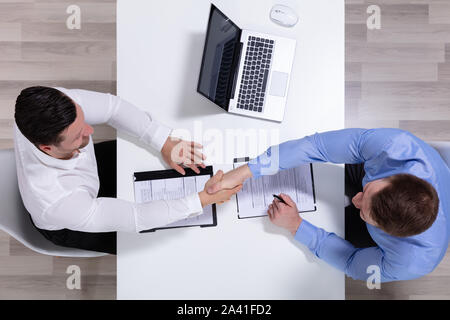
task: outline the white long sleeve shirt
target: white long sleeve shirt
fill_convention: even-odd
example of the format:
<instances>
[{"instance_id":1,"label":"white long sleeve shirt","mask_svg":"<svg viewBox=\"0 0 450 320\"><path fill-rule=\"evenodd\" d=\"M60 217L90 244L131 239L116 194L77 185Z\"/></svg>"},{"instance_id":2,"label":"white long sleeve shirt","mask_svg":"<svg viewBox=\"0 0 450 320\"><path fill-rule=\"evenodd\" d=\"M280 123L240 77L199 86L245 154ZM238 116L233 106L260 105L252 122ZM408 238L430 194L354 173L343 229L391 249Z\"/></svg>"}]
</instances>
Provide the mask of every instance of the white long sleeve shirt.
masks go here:
<instances>
[{"instance_id":1,"label":"white long sleeve shirt","mask_svg":"<svg viewBox=\"0 0 450 320\"><path fill-rule=\"evenodd\" d=\"M25 206L38 228L48 230L58 230L66 228L72 230L90 232L103 232L116 231L135 232L164 226L173 222L202 213L202 207L197 193L178 200L162 200L139 204L113 198L97 198L99 187L99 180L92 138L87 146L81 149L79 154L68 160L56 159L42 152L25 137L14 125L16 165L20 192ZM171 129L156 121L151 115L122 99L113 95L77 89L56 88L68 96L80 106L84 113L86 123L93 125L105 123L136 137L156 150L161 150L170 133Z\"/></svg>"}]
</instances>

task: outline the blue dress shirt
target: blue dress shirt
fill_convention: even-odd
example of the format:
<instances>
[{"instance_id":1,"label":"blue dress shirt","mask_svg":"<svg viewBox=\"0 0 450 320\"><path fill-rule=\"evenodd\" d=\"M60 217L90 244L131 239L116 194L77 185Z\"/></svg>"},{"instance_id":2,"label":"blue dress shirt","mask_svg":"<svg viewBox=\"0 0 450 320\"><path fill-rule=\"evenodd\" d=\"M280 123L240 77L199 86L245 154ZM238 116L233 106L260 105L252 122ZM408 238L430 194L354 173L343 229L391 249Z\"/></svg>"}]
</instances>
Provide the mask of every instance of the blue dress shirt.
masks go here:
<instances>
[{"instance_id":1,"label":"blue dress shirt","mask_svg":"<svg viewBox=\"0 0 450 320\"><path fill-rule=\"evenodd\" d=\"M436 150L409 132L398 129L346 129L342 130L315 134L301 139L288 141L278 146L279 157L277 161L278 169L282 170L313 162L327 162L352 164L363 163L366 174L363 180L363 186L368 182L400 173L412 174L432 184L437 192L440 200L438 216L432 226L421 234L409 237L397 237L389 235L382 230L366 223L368 231L378 246L360 249L334 234L317 227L303 219L296 233L295 239L306 246L318 257L355 279L367 280L370 275L368 267L373 265L378 266L381 274L381 282L412 279L428 274L439 264L446 252L450 230L450 171ZM275 147L271 148L248 164L254 178L268 173L272 154Z\"/></svg>"}]
</instances>

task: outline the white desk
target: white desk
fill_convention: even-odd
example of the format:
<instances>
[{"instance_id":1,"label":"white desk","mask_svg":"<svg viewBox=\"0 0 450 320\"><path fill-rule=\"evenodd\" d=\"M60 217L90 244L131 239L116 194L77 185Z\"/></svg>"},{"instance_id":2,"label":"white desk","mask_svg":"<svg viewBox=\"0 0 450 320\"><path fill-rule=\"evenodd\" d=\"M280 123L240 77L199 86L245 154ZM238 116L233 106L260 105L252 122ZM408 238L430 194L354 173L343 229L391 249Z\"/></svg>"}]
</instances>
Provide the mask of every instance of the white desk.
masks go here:
<instances>
[{"instance_id":1,"label":"white desk","mask_svg":"<svg viewBox=\"0 0 450 320\"><path fill-rule=\"evenodd\" d=\"M227 147L226 133L240 128L259 135L257 154L262 152L271 144L319 132L344 128L344 0L332 0L275 1L269 0L215 0L214 3L240 27L298 39L285 119L282 124L228 114L196 92L210 3L206 0L160 1L118 0L117 11L118 95L151 112L161 121L174 128L181 128L190 131L193 139L208 146L205 151L209 161L214 160L214 169L230 170L233 157L246 155L241 151ZM231 201L217 207L218 225L212 228L196 227L166 230L143 234L118 233L117 276L117 299L344 299L344 275L316 257L283 230L271 224L267 217L238 220L234 196ZM328 165L314 165L318 212L303 215L309 222L344 237L344 171L342 166ZM156 154L126 135L118 133L118 198L134 201L132 178L133 172L155 170L166 168ZM269 11L274 3L286 3L300 14L300 22L292 29L277 26L269 20ZM264 133L279 133L279 141L264 140ZM212 154L214 150L223 150L223 156Z\"/></svg>"}]
</instances>

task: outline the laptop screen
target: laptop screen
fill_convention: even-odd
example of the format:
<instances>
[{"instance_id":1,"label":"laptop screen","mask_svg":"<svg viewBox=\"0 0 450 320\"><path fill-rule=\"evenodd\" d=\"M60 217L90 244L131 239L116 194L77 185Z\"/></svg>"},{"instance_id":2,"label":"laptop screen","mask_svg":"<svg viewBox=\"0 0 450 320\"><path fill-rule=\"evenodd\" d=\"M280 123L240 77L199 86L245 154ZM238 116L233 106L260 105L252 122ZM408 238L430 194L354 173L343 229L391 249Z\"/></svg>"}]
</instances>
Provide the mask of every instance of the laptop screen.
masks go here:
<instances>
[{"instance_id":1,"label":"laptop screen","mask_svg":"<svg viewBox=\"0 0 450 320\"><path fill-rule=\"evenodd\" d=\"M200 75L197 91L224 109L228 108L229 97L234 75L235 63L233 63L235 56L235 50L240 40L241 30L219 10L212 4L210 15L206 38Z\"/></svg>"}]
</instances>

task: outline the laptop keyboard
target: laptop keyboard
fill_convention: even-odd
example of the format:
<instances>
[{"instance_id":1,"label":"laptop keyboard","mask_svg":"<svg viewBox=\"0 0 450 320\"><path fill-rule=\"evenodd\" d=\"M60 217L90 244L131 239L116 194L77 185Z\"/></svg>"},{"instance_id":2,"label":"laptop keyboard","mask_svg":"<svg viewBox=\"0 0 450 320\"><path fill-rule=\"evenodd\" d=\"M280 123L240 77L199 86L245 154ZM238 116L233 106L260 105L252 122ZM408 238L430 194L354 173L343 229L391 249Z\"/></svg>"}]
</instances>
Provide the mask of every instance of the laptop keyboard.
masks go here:
<instances>
[{"instance_id":1,"label":"laptop keyboard","mask_svg":"<svg viewBox=\"0 0 450 320\"><path fill-rule=\"evenodd\" d=\"M272 60L274 41L272 40L250 36L247 44L247 48L242 76L240 89L238 97L237 108L257 112L262 112L263 110L265 95L270 66Z\"/></svg>"}]
</instances>

